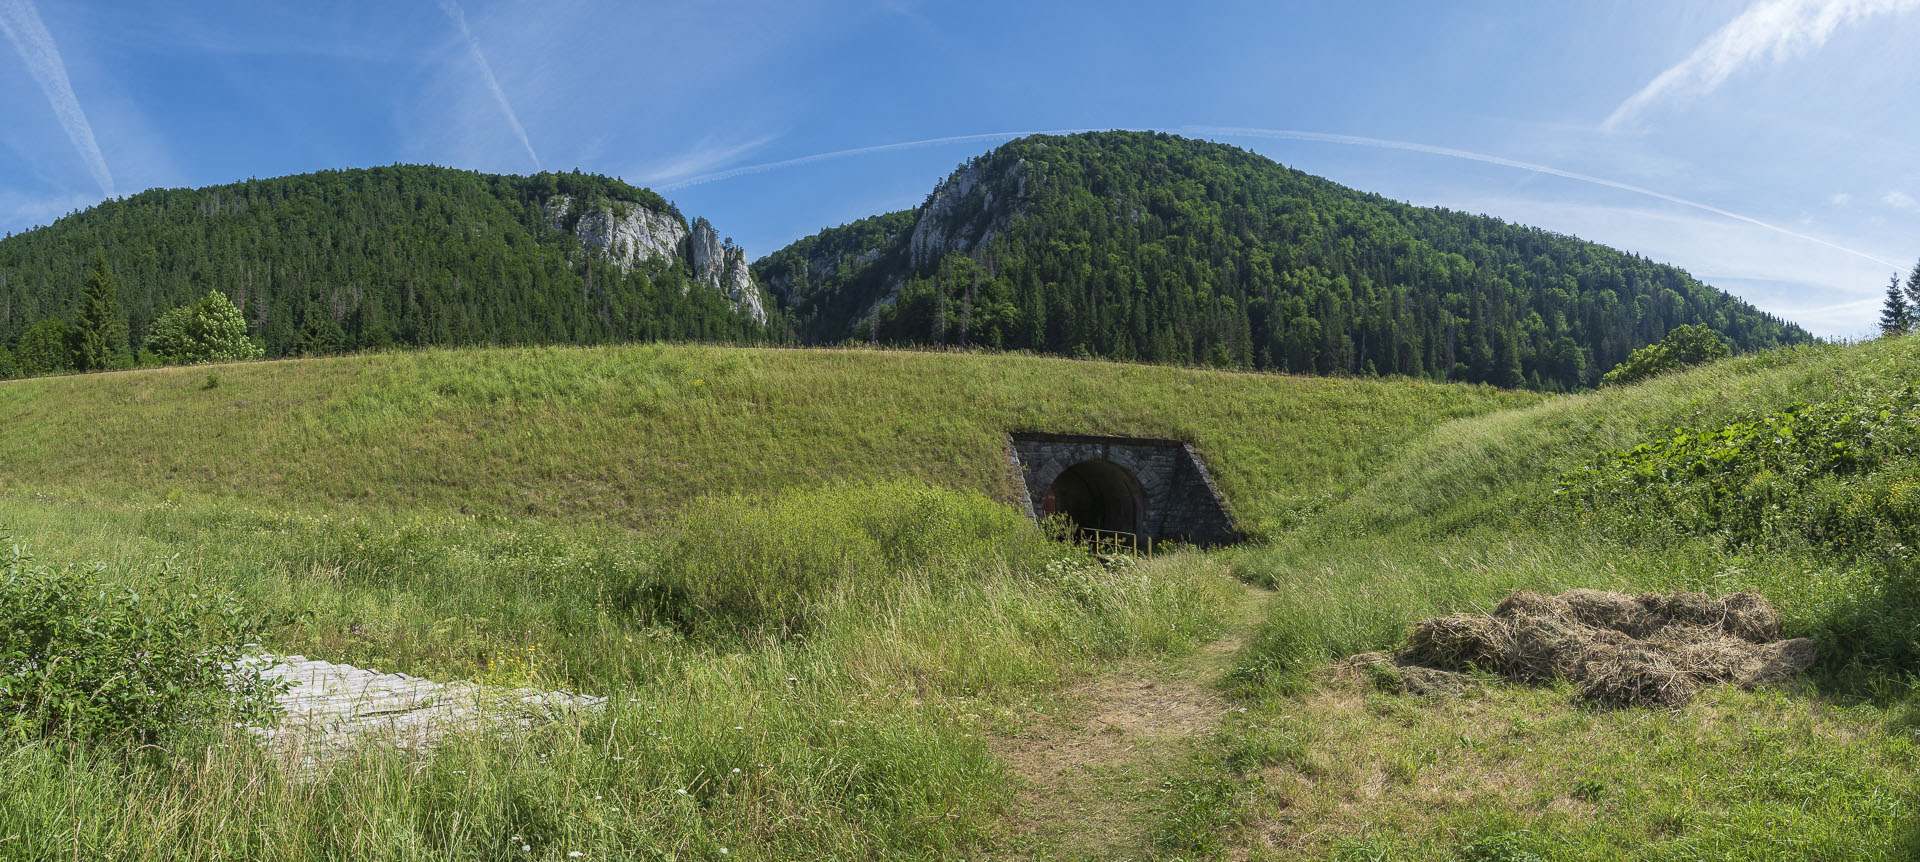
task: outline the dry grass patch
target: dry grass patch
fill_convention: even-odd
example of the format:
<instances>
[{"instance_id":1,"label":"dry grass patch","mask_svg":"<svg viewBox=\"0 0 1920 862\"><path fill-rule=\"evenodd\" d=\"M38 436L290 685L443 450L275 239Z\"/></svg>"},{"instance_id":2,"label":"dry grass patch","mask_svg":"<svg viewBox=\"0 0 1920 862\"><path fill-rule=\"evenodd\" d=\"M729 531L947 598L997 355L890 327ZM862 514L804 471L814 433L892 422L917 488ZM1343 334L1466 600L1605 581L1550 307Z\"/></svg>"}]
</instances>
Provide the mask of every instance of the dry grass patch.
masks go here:
<instances>
[{"instance_id":1,"label":"dry grass patch","mask_svg":"<svg viewBox=\"0 0 1920 862\"><path fill-rule=\"evenodd\" d=\"M1397 676L1399 688L1414 694L1456 693L1467 683L1463 674L1477 669L1499 673L1514 681L1539 684L1565 679L1577 683L1582 700L1606 706L1682 706L1704 685L1732 681L1747 687L1785 682L1812 666L1815 653L1812 639L1779 640L1780 616L1762 595L1741 592L1718 599L1700 593L1630 594L1576 588L1555 596L1519 590L1500 602L1490 614L1457 614L1415 622L1405 648L1391 657L1377 652L1356 656L1348 663L1371 667L1378 675Z\"/></svg>"}]
</instances>

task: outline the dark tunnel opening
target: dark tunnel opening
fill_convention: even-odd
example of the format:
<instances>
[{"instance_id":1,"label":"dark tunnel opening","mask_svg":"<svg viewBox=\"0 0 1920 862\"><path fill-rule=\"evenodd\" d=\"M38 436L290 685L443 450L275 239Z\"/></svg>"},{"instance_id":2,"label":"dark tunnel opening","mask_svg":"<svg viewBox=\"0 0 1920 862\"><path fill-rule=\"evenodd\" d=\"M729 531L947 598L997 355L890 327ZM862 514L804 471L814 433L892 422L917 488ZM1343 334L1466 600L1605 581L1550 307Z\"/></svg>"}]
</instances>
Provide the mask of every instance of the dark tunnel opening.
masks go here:
<instances>
[{"instance_id":1,"label":"dark tunnel opening","mask_svg":"<svg viewBox=\"0 0 1920 862\"><path fill-rule=\"evenodd\" d=\"M1042 502L1042 515L1064 513L1082 528L1116 531L1138 534L1142 532L1142 521L1145 514L1145 495L1139 481L1123 467L1103 459L1080 462L1062 472L1049 489Z\"/></svg>"}]
</instances>

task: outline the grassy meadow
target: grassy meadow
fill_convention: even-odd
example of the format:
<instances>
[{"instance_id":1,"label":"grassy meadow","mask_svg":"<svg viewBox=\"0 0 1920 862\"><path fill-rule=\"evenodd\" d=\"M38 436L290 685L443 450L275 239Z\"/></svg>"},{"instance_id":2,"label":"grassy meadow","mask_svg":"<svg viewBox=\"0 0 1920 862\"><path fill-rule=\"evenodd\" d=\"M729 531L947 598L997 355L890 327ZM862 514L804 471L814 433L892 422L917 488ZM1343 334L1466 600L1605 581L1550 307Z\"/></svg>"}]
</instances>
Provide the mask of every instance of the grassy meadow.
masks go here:
<instances>
[{"instance_id":1,"label":"grassy meadow","mask_svg":"<svg viewBox=\"0 0 1920 862\"><path fill-rule=\"evenodd\" d=\"M81 745L14 735L0 746L0 858L333 859L1111 858L1115 835L1075 842L1073 808L1117 787L1104 821L1140 827L1140 858L1404 859L1904 859L1920 850L1920 704L1911 687L1920 625L1909 513L1920 478L1915 416L1898 402L1920 368L1920 342L1909 338L1750 355L1634 385L1556 397L1406 381L1318 379L1001 355L651 346L432 351L0 383L0 528L49 565L97 561L132 586L151 584L163 560L268 618L251 635L269 649L442 679L524 682L609 695L609 710L512 737L465 737L425 761L377 749L304 776L262 754L227 722L205 722L159 744ZM1792 687L1754 691L1715 687L1681 710L1594 709L1568 690L1488 684L1457 699L1414 698L1333 666L1348 654L1395 647L1416 618L1489 608L1512 589L1759 590L1783 613L1787 634L1820 638L1822 662ZM1056 543L1014 510L1004 433L1015 428L1191 439L1256 543L1109 565ZM1123 713L1130 686L1210 720L1138 763L1086 763L1048 810L1058 822L1023 833L1032 786L1006 741L1032 732L1022 751L1075 750L1083 724L1121 756L1136 739L1078 714L1086 697ZM1775 430L1712 457L1745 467L1716 474L1677 459L1670 467L1612 454L1672 438L1733 440L1725 430L1827 422L1800 404L1852 404L1862 443L1843 452ZM1206 667L1214 695L1153 686Z\"/></svg>"},{"instance_id":2,"label":"grassy meadow","mask_svg":"<svg viewBox=\"0 0 1920 862\"><path fill-rule=\"evenodd\" d=\"M1019 784L986 741L1010 710L1120 661L1182 654L1216 637L1241 588L1215 557L1187 552L1115 569L1055 544L1011 508L1005 432L1019 427L1193 439L1247 527L1275 530L1372 469L1390 448L1445 420L1539 401L1538 396L1405 381L1343 381L1009 356L673 347L438 351L28 380L0 385L0 526L45 565L97 562L139 589L165 560L269 618L253 636L268 649L437 678L492 679L530 652L532 683L609 695L609 712L517 739L468 739L425 763L378 751L304 777L255 752L237 731L200 727L163 746L71 746L17 738L0 758L0 858L539 858L971 856L1011 847L999 822Z\"/></svg>"},{"instance_id":3,"label":"grassy meadow","mask_svg":"<svg viewBox=\"0 0 1920 862\"><path fill-rule=\"evenodd\" d=\"M1920 371L1920 341L1904 337L1845 347L1809 347L1743 357L1621 388L1553 399L1540 405L1449 422L1397 451L1390 464L1307 523L1231 556L1241 576L1275 589L1270 618L1227 679L1250 711L1232 717L1185 779L1198 788L1163 831L1167 847L1186 852L1238 846L1280 858L1407 859L1905 859L1920 851L1920 699L1915 696L1914 648L1920 640L1909 489L1920 469L1907 387ZM1329 667L1336 658L1398 646L1413 620L1455 612L1485 612L1514 589L1557 592L1574 587L1644 591L1760 592L1781 610L1786 636L1814 636L1823 650L1816 669L1789 692L1718 689L1680 711L1601 710L1575 703L1570 690L1521 690L1498 684L1464 698L1431 700L1389 692ZM1773 464L1746 475L1716 501L1730 519L1746 504L1786 526L1739 543L1727 528L1689 534L1663 521L1674 501L1625 500L1592 508L1568 505L1561 481L1601 455L1672 437L1671 428L1693 429L1691 437L1805 403L1863 404L1877 397L1894 406L1880 426L1835 438L1881 460L1842 477ZM1670 483L1698 481L1689 469L1675 471ZM1878 521L1841 518L1851 511L1875 512Z\"/></svg>"}]
</instances>

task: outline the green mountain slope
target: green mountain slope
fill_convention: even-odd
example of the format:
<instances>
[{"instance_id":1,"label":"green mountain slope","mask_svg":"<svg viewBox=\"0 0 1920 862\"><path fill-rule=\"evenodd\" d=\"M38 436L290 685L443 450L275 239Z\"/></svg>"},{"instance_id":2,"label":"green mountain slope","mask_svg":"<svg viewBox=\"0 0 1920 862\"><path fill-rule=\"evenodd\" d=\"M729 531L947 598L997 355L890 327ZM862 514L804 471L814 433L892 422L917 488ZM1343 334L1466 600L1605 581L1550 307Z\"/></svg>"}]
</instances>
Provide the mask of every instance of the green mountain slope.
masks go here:
<instances>
[{"instance_id":1,"label":"green mountain slope","mask_svg":"<svg viewBox=\"0 0 1920 862\"><path fill-rule=\"evenodd\" d=\"M1587 386L1632 351L1681 324L1706 323L1743 351L1806 341L1809 334L1670 267L1589 242L1479 216L1402 204L1299 172L1234 147L1154 133L1110 132L1016 140L964 165L935 189L921 207L824 231L756 262L758 278L795 311L803 335L814 340L869 339L894 343L960 344L1179 363L1203 363L1326 374L1397 374L1553 389Z\"/></svg>"},{"instance_id":2,"label":"green mountain slope","mask_svg":"<svg viewBox=\"0 0 1920 862\"><path fill-rule=\"evenodd\" d=\"M654 193L603 177L575 173L499 176L422 165L317 173L198 189L153 190L71 215L50 226L0 240L0 347L10 346L38 319L71 317L96 250L104 250L137 348L157 314L217 288L239 305L270 356L404 345L561 342L586 343L648 339L753 339L763 336L758 291L746 283L744 255L719 241L703 219L691 223Z\"/></svg>"}]
</instances>

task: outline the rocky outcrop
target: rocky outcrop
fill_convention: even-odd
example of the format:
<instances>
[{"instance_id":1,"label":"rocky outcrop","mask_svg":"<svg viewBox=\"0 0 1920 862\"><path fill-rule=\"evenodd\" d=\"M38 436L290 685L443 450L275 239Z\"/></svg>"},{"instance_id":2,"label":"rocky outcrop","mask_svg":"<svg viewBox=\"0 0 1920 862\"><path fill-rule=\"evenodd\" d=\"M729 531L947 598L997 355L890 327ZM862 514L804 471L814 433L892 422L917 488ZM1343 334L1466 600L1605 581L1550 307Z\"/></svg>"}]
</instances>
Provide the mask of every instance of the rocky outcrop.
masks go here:
<instances>
[{"instance_id":1,"label":"rocky outcrop","mask_svg":"<svg viewBox=\"0 0 1920 862\"><path fill-rule=\"evenodd\" d=\"M605 709L606 698L526 687L486 686L468 682L439 683L399 673L388 673L290 655L245 655L231 670L235 681L253 677L283 685L274 697L280 713L277 723L250 729L273 752L306 769L338 761L370 746L394 747L425 756L448 736L463 733L518 733L571 714L585 714Z\"/></svg>"},{"instance_id":2,"label":"rocky outcrop","mask_svg":"<svg viewBox=\"0 0 1920 862\"><path fill-rule=\"evenodd\" d=\"M918 271L936 263L947 254L954 252L969 253L1006 228L1016 213L1016 206L996 206L994 185L1006 189L1006 184L990 182L988 173L992 160L980 159L966 166L941 183L920 210L910 241L910 265ZM1025 159L1020 159L1006 170L1016 200L1025 197Z\"/></svg>"},{"instance_id":3,"label":"rocky outcrop","mask_svg":"<svg viewBox=\"0 0 1920 862\"><path fill-rule=\"evenodd\" d=\"M697 218L689 239L691 265L696 279L728 297L738 308L742 308L757 322L763 323L767 320L763 299L753 280L742 249L722 241L710 223L705 218Z\"/></svg>"},{"instance_id":4,"label":"rocky outcrop","mask_svg":"<svg viewBox=\"0 0 1920 862\"><path fill-rule=\"evenodd\" d=\"M572 232L585 248L598 250L625 270L656 260L687 263L696 280L728 297L729 301L761 324L768 320L762 294L754 283L741 249L722 243L713 227L704 218L696 220L691 230L676 214L659 212L634 203L608 204L582 208L571 196L559 195L549 200L545 207L547 222L553 229Z\"/></svg>"}]
</instances>

